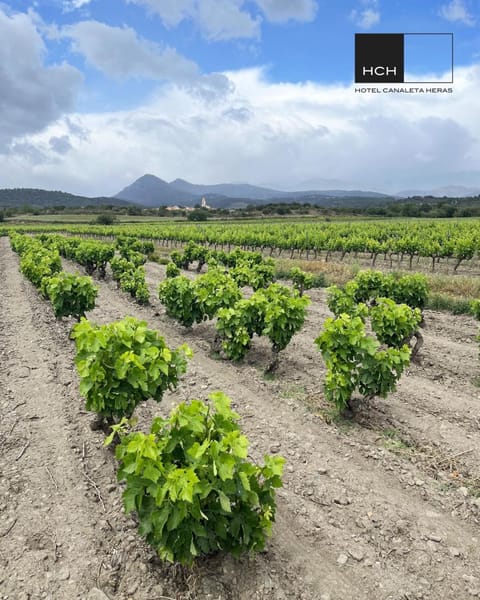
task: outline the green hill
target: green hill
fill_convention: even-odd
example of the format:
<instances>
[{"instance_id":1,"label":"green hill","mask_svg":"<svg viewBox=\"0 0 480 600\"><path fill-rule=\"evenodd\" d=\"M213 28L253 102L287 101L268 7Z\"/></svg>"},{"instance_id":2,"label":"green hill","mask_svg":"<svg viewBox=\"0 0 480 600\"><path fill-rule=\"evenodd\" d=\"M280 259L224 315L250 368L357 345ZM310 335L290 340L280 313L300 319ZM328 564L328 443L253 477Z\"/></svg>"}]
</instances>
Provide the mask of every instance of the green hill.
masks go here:
<instances>
[{"instance_id":1,"label":"green hill","mask_svg":"<svg viewBox=\"0 0 480 600\"><path fill-rule=\"evenodd\" d=\"M20 208L25 206L36 207L54 207L63 206L66 208L79 208L87 206L101 206L105 205L122 206L128 206L132 203L118 198L104 197L99 197L93 198L80 196L59 191L50 191L38 189L24 188L14 188L12 189L0 189L0 208Z\"/></svg>"}]
</instances>

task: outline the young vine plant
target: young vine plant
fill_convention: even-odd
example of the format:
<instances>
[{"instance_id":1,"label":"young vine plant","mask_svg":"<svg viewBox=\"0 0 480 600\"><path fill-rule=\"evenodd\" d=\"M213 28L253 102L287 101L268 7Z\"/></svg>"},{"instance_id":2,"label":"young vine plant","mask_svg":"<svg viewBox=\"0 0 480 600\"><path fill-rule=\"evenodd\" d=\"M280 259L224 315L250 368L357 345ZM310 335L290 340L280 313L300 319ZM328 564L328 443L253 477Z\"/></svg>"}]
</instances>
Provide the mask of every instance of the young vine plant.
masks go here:
<instances>
[{"instance_id":1,"label":"young vine plant","mask_svg":"<svg viewBox=\"0 0 480 600\"><path fill-rule=\"evenodd\" d=\"M231 400L221 392L211 393L209 404L198 400L182 403L174 409L168 419L155 418L149 434L130 432L126 420L113 427L112 435L105 442L110 444L115 434L121 438L116 448L116 456L120 462L118 478L126 483L123 499L125 512L137 512L140 534L153 546L162 560L189 565L198 557L225 551L235 556L263 550L276 515L275 490L282 486L283 457L265 456L263 466L248 462L248 440L241 432L238 425L239 416L231 410Z\"/></svg>"}]
</instances>

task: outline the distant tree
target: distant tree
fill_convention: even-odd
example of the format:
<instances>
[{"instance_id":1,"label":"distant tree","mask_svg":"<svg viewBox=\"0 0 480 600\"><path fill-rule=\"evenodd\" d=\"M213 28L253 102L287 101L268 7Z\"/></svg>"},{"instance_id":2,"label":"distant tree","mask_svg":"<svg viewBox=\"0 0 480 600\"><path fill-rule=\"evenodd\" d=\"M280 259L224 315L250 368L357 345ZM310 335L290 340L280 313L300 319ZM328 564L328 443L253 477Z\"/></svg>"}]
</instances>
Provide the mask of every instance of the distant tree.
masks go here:
<instances>
[{"instance_id":1,"label":"distant tree","mask_svg":"<svg viewBox=\"0 0 480 600\"><path fill-rule=\"evenodd\" d=\"M3 222L5 217L4 212L2 211L0 211L0 222Z\"/></svg>"},{"instance_id":2,"label":"distant tree","mask_svg":"<svg viewBox=\"0 0 480 600\"><path fill-rule=\"evenodd\" d=\"M439 206L438 214L439 212L439 217L446 218L450 218L454 216L456 209L454 206L450 205L444 205L440 208Z\"/></svg>"},{"instance_id":3,"label":"distant tree","mask_svg":"<svg viewBox=\"0 0 480 600\"><path fill-rule=\"evenodd\" d=\"M111 225L115 222L116 218L112 215L106 214L99 214L95 220L95 223L102 225Z\"/></svg>"},{"instance_id":4,"label":"distant tree","mask_svg":"<svg viewBox=\"0 0 480 600\"><path fill-rule=\"evenodd\" d=\"M192 221L207 221L208 217L208 210L196 209L193 211L189 212L188 217L187 215L187 220Z\"/></svg>"},{"instance_id":5,"label":"distant tree","mask_svg":"<svg viewBox=\"0 0 480 600\"><path fill-rule=\"evenodd\" d=\"M403 216L408 217L415 217L419 216L419 206L412 203L407 203L402 206L402 208L401 212Z\"/></svg>"},{"instance_id":6,"label":"distant tree","mask_svg":"<svg viewBox=\"0 0 480 600\"><path fill-rule=\"evenodd\" d=\"M130 206L129 206L127 210L128 215L133 216L140 215L142 214L142 210L140 207Z\"/></svg>"}]
</instances>

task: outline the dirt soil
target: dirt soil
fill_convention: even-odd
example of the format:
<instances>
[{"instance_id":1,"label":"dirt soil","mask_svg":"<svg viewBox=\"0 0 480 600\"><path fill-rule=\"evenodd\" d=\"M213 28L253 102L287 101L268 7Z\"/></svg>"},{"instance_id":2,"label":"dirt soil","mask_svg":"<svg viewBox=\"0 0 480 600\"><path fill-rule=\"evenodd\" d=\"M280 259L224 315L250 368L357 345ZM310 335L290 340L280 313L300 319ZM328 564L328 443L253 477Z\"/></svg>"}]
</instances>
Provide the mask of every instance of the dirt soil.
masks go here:
<instances>
[{"instance_id":1,"label":"dirt soil","mask_svg":"<svg viewBox=\"0 0 480 600\"><path fill-rule=\"evenodd\" d=\"M479 372L476 324L472 318L427 311L420 365L412 365L391 397L360 404L353 420L333 420L321 389L325 368L313 342L328 315L323 291L314 291L306 325L282 354L279 367L273 379L263 375L271 357L266 340L256 339L246 361L236 364L214 358L210 351L215 329L211 321L187 330L170 320L156 298L156 288L164 276L164 266L147 263L147 279L152 291L152 306L139 307L117 289L114 281L100 282L97 307L87 316L100 324L131 315L145 320L174 346L187 342L196 354L176 393L167 394L161 404L149 402L137 409L141 427L146 429L155 413L165 415L180 400L205 397L218 388L228 394L242 417L241 426L251 441L250 458L260 461L265 453L279 453L287 458L283 487L278 493L277 521L266 552L251 558L214 557L200 561L193 571L161 563L136 532L135 519L122 513L121 484L116 483L114 454L103 446L103 433L89 429L93 416L85 411L74 366L74 347L68 336L72 321L55 321L50 306L18 271L18 260L3 237L0 245L0 599L179 600L465 600L480 596L480 389L474 385ZM68 271L77 267L64 263Z\"/></svg>"}]
</instances>

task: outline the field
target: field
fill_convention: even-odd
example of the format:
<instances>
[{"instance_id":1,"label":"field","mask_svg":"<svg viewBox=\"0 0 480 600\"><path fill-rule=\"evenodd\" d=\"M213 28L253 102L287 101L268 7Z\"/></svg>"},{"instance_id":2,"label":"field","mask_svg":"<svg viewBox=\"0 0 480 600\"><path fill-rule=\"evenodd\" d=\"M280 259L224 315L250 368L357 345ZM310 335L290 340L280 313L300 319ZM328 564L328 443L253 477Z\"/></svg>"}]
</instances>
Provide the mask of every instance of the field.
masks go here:
<instances>
[{"instance_id":1,"label":"field","mask_svg":"<svg viewBox=\"0 0 480 600\"><path fill-rule=\"evenodd\" d=\"M136 521L122 512L121 485L116 482L114 453L102 446L103 433L89 429L93 416L85 411L74 366L74 347L68 336L71 322L56 321L50 307L19 271L18 260L5 236L0 239L0 276L3 283L0 298L0 381L2 385L0 432L0 585L4 600L70 599L201 600L448 600L480 597L480 411L477 323L471 316L425 310L424 344L418 365L412 362L393 395L359 404L353 419L335 418L323 395L324 361L313 343L329 314L323 289L310 290L312 300L305 325L282 354L274 376L264 376L271 352L264 338L257 338L245 360L237 364L215 358L210 349L216 330L211 320L186 329L166 316L155 291L165 276L165 265L146 263L146 278L151 294L151 306L138 306L110 280L94 282L100 289L96 308L86 316L97 323L108 323L130 315L146 320L150 327L161 332L172 347L187 341L195 355L177 391L168 394L160 405L150 402L136 410L144 430L155 414L165 415L181 400L206 397L211 391L222 390L234 400L234 408L241 416L241 428L251 441L250 458L260 462L265 452L285 456L284 487L278 491L278 516L265 553L238 560L219 556L200 560L192 570L162 563L136 533ZM453 277L475 278L478 267L475 260L452 273L456 260L453 254L445 270ZM78 266L64 260L64 269L77 272ZM423 266L430 269L428 256Z\"/></svg>"},{"instance_id":2,"label":"field","mask_svg":"<svg viewBox=\"0 0 480 600\"><path fill-rule=\"evenodd\" d=\"M98 216L98 213L59 213L57 214L43 214L37 215L29 214L17 215L14 217L7 218L7 222L14 224L31 223L42 223L49 224L53 223L64 224L94 224ZM168 217L125 215L115 215L115 220L119 223L143 223L149 224L164 223L172 220Z\"/></svg>"}]
</instances>

